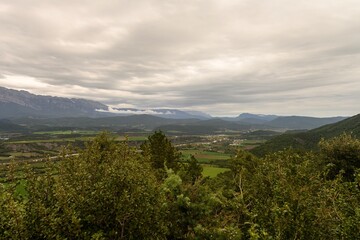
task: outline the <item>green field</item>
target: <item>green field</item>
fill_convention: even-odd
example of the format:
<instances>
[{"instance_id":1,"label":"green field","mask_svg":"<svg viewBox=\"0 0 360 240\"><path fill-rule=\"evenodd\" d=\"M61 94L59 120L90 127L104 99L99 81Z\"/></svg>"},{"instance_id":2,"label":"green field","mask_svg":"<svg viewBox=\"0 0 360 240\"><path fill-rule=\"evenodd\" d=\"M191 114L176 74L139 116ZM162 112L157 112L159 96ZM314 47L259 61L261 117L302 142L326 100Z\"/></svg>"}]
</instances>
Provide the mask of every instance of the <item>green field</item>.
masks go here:
<instances>
[{"instance_id":1,"label":"green field","mask_svg":"<svg viewBox=\"0 0 360 240\"><path fill-rule=\"evenodd\" d=\"M208 176L212 178L217 176L219 174L227 171L230 169L225 168L221 168L209 165L202 165L203 167L203 173L202 173L204 177L207 177Z\"/></svg>"},{"instance_id":2,"label":"green field","mask_svg":"<svg viewBox=\"0 0 360 240\"><path fill-rule=\"evenodd\" d=\"M129 136L127 137L128 141L146 141L148 138L148 136ZM120 136L115 139L118 141L125 141L126 137L124 136Z\"/></svg>"},{"instance_id":3,"label":"green field","mask_svg":"<svg viewBox=\"0 0 360 240\"><path fill-rule=\"evenodd\" d=\"M45 143L62 142L75 142L76 140L85 141L89 140L95 137L76 137L72 138L68 137L70 138L63 138L45 139L39 139L29 140L25 140L11 141L7 143L12 144L20 144L37 143Z\"/></svg>"},{"instance_id":4,"label":"green field","mask_svg":"<svg viewBox=\"0 0 360 240\"><path fill-rule=\"evenodd\" d=\"M64 131L43 131L35 132L32 134L43 135L69 135L73 134L90 135L95 135L99 132L95 131L87 130L76 130L74 131L68 130Z\"/></svg>"},{"instance_id":5,"label":"green field","mask_svg":"<svg viewBox=\"0 0 360 240\"><path fill-rule=\"evenodd\" d=\"M11 152L7 153L11 156L6 157L4 156L0 156L0 161L3 160L7 160L21 158L25 157L26 158L35 157L37 156L36 153L26 152Z\"/></svg>"},{"instance_id":6,"label":"green field","mask_svg":"<svg viewBox=\"0 0 360 240\"><path fill-rule=\"evenodd\" d=\"M231 158L231 156L232 155L223 153L215 152L205 151L193 149L188 149L186 150L181 150L184 159L188 159L192 155L201 163L207 163L211 161L218 160L227 160Z\"/></svg>"}]
</instances>

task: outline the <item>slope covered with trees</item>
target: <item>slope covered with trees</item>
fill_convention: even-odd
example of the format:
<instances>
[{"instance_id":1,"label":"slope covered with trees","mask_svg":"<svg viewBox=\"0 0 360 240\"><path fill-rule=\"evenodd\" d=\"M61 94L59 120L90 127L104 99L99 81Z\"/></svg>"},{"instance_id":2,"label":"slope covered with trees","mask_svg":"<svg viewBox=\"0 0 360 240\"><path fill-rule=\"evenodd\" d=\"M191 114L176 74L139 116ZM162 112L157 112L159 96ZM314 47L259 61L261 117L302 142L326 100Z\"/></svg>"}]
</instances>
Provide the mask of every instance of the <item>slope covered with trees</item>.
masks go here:
<instances>
[{"instance_id":1,"label":"slope covered with trees","mask_svg":"<svg viewBox=\"0 0 360 240\"><path fill-rule=\"evenodd\" d=\"M266 123L266 125L274 127L276 127L288 129L312 129L317 128L321 126L338 122L345 119L345 117L341 117L319 118L312 117L292 116L286 116L284 117L279 117Z\"/></svg>"},{"instance_id":2,"label":"slope covered with trees","mask_svg":"<svg viewBox=\"0 0 360 240\"><path fill-rule=\"evenodd\" d=\"M341 135L343 133L351 133L355 136L360 137L360 114L354 116L333 124L326 125L306 132L294 133L285 133L272 139L268 141L262 145L252 150L254 154L261 156L265 155L266 153L279 151L290 147L295 149L304 150L314 150L318 149L318 143L322 138L326 139Z\"/></svg>"}]
</instances>

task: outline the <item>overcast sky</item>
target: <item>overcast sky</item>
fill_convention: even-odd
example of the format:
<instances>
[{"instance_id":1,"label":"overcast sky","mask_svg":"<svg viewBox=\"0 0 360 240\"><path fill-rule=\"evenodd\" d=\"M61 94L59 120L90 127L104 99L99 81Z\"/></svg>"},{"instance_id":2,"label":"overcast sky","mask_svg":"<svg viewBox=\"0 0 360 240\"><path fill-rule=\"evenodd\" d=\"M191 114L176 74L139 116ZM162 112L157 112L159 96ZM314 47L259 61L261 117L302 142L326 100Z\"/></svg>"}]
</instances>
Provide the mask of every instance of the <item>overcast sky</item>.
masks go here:
<instances>
[{"instance_id":1,"label":"overcast sky","mask_svg":"<svg viewBox=\"0 0 360 240\"><path fill-rule=\"evenodd\" d=\"M0 86L17 89L24 89L37 94L93 99L113 106L147 108L171 108L199 110L215 115L237 115L242 112L288 115L308 115L317 116L352 115L360 113L360 0L159 0L60 0L1 0L0 5Z\"/></svg>"}]
</instances>

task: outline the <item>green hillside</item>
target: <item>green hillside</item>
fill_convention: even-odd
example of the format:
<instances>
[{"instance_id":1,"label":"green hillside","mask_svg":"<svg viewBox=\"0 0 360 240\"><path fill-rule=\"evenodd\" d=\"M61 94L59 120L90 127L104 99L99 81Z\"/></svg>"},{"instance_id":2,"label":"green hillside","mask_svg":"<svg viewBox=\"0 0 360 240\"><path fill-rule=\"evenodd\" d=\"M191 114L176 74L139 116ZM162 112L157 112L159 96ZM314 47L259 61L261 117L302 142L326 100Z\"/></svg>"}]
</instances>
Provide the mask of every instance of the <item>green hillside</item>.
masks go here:
<instances>
[{"instance_id":1,"label":"green hillside","mask_svg":"<svg viewBox=\"0 0 360 240\"><path fill-rule=\"evenodd\" d=\"M332 124L340 121L346 119L345 117L341 117L319 118L311 117L295 116L289 116L285 117L279 117L271 121L266 123L269 126L287 129L314 129L328 124Z\"/></svg>"},{"instance_id":2,"label":"green hillside","mask_svg":"<svg viewBox=\"0 0 360 240\"><path fill-rule=\"evenodd\" d=\"M294 133L285 133L270 140L256 148L254 148L251 152L259 156L265 155L266 153L279 151L289 147L300 150L316 150L318 142L323 138L329 138L337 136L345 132L348 133L352 133L355 137L360 137L360 114L354 116L333 124L326 125L306 132Z\"/></svg>"}]
</instances>

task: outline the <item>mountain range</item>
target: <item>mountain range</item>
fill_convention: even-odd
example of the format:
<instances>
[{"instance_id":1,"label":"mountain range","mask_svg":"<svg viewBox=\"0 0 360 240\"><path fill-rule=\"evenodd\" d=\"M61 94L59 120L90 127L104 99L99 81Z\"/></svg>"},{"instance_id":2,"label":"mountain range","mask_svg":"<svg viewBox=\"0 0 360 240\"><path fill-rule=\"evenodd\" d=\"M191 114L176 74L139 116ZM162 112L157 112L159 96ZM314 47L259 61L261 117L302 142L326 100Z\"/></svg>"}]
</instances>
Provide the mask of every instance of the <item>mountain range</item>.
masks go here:
<instances>
[{"instance_id":1,"label":"mountain range","mask_svg":"<svg viewBox=\"0 0 360 240\"><path fill-rule=\"evenodd\" d=\"M296 116L284 116L243 113L235 117L228 117L216 118L206 113L195 111L187 111L175 109L147 109L125 108L114 108L99 102L85 99L57 97L32 94L26 91L21 91L0 87L0 119L39 119L61 118L64 123L69 122L78 122L74 118L81 118L91 125L95 125L102 126L101 122L108 122L104 125L118 125L130 127L153 128L157 128L161 126L170 131L192 131L196 129L199 131L201 127L205 131L211 130L215 131L227 129L232 130L241 130L268 129L281 131L297 129L311 129L336 122L345 119L344 117L319 118ZM149 120L147 116L154 116L158 118ZM99 120L91 119L93 118L100 118ZM131 118L120 118L127 116ZM156 123L149 123L154 120ZM168 119L167 121L161 119ZM122 124L116 122L122 122Z\"/></svg>"},{"instance_id":2,"label":"mountain range","mask_svg":"<svg viewBox=\"0 0 360 240\"><path fill-rule=\"evenodd\" d=\"M19 91L0 87L0 118L36 117L63 117L68 116L77 117L84 116L95 117L99 115L98 110L106 111L108 107L101 103L94 101L82 99L45 96L32 94L26 91Z\"/></svg>"},{"instance_id":3,"label":"mountain range","mask_svg":"<svg viewBox=\"0 0 360 240\"><path fill-rule=\"evenodd\" d=\"M83 99L58 97L40 95L36 95L23 90L21 91L0 87L0 119L19 118L23 117L40 118L76 117L95 117L118 116L141 115L146 114L165 118L178 119L187 119L191 118L204 119L209 119L212 117L205 113L194 111L184 111L173 109L154 109L146 110L130 108L112 108L102 103L95 101Z\"/></svg>"}]
</instances>

